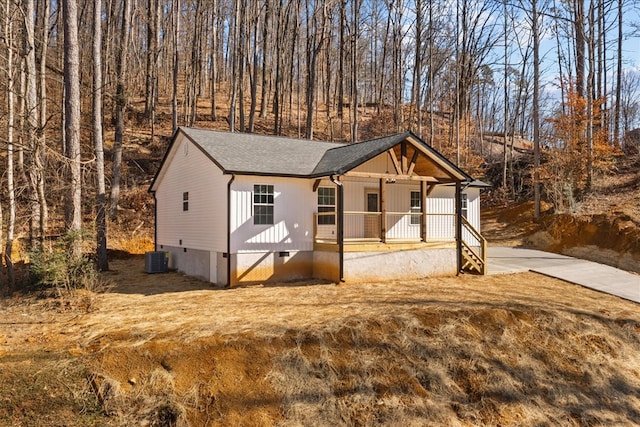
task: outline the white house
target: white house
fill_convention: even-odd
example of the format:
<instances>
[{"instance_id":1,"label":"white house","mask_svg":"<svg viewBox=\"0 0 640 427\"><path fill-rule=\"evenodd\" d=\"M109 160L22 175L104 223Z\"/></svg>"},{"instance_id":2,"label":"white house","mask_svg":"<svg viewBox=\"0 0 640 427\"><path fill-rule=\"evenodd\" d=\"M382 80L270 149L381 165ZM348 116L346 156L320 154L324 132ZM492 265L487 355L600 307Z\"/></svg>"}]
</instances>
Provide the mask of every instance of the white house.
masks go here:
<instances>
[{"instance_id":1,"label":"white house","mask_svg":"<svg viewBox=\"0 0 640 427\"><path fill-rule=\"evenodd\" d=\"M485 273L485 244L480 232L480 189L487 185L474 180L415 135L408 132L353 144L343 144L187 128L178 128L150 188L156 201L155 250L169 252L169 267L221 285L233 285L316 278L337 281L357 281L417 278L434 275L451 275L467 269Z\"/></svg>"}]
</instances>

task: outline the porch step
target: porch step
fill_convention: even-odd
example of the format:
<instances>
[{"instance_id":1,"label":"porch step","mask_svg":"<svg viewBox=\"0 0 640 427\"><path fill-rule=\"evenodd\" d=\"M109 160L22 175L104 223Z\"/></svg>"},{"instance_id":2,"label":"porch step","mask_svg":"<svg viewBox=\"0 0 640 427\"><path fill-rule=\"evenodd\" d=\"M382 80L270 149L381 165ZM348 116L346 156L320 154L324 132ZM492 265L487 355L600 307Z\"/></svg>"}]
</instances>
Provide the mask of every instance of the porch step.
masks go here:
<instances>
[{"instance_id":1,"label":"porch step","mask_svg":"<svg viewBox=\"0 0 640 427\"><path fill-rule=\"evenodd\" d=\"M463 245L462 255L463 257L463 261L462 270L464 271L475 272L480 274L484 274L485 268L485 262L478 255L465 245Z\"/></svg>"},{"instance_id":2,"label":"porch step","mask_svg":"<svg viewBox=\"0 0 640 427\"><path fill-rule=\"evenodd\" d=\"M462 216L462 226L471 236L471 240L475 242L473 246L463 240L461 241L462 271L476 272L482 275L486 274L486 239Z\"/></svg>"}]
</instances>

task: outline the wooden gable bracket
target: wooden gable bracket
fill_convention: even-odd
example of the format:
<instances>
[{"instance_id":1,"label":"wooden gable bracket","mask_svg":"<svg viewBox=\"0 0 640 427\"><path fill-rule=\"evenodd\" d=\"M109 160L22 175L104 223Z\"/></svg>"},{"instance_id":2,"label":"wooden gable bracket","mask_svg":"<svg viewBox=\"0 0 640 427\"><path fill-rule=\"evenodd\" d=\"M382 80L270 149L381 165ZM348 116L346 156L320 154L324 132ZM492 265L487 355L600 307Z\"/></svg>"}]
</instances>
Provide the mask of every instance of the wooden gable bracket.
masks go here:
<instances>
[{"instance_id":1,"label":"wooden gable bracket","mask_svg":"<svg viewBox=\"0 0 640 427\"><path fill-rule=\"evenodd\" d=\"M413 171L416 165L416 162L419 156L420 152L419 150L414 148L414 152L410 162L408 170L406 174L410 176L411 175L413 174Z\"/></svg>"},{"instance_id":2,"label":"wooden gable bracket","mask_svg":"<svg viewBox=\"0 0 640 427\"><path fill-rule=\"evenodd\" d=\"M313 185L313 192L316 192L321 182L321 179L316 179Z\"/></svg>"},{"instance_id":3,"label":"wooden gable bracket","mask_svg":"<svg viewBox=\"0 0 640 427\"><path fill-rule=\"evenodd\" d=\"M411 141L415 148L422 152L426 157L431 158L435 166L443 172L450 177L450 180L439 180L441 183L450 182L454 183L463 180L464 178L457 175L456 171L449 166L443 161L436 158L429 154L427 150L420 147L419 142L409 136L408 140Z\"/></svg>"},{"instance_id":4,"label":"wooden gable bracket","mask_svg":"<svg viewBox=\"0 0 640 427\"><path fill-rule=\"evenodd\" d=\"M401 166L402 174L405 175L409 175L407 172L408 168L407 159L407 142L402 140L401 145Z\"/></svg>"},{"instance_id":5,"label":"wooden gable bracket","mask_svg":"<svg viewBox=\"0 0 640 427\"><path fill-rule=\"evenodd\" d=\"M389 155L391 159L395 170L398 175L402 175L403 174L401 170L399 162L394 150L392 148L388 150Z\"/></svg>"}]
</instances>

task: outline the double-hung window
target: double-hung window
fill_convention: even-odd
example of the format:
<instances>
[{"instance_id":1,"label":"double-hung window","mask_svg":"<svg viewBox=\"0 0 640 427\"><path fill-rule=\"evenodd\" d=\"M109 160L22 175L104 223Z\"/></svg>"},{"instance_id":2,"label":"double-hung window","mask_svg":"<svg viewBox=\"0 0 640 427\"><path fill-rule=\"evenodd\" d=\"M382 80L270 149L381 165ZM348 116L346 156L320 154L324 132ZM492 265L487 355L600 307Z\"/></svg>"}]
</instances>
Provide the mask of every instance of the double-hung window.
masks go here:
<instances>
[{"instance_id":1,"label":"double-hung window","mask_svg":"<svg viewBox=\"0 0 640 427\"><path fill-rule=\"evenodd\" d=\"M410 225L419 225L421 221L422 206L421 197L421 191L411 191L410 198L410 210L411 216Z\"/></svg>"},{"instance_id":2,"label":"double-hung window","mask_svg":"<svg viewBox=\"0 0 640 427\"><path fill-rule=\"evenodd\" d=\"M183 203L182 207L183 211L188 211L189 209L189 192L183 192Z\"/></svg>"},{"instance_id":3,"label":"double-hung window","mask_svg":"<svg viewBox=\"0 0 640 427\"><path fill-rule=\"evenodd\" d=\"M264 225L262 224L270 225L274 224L274 185L269 185L258 184L254 185L253 198L253 204L254 224L259 225Z\"/></svg>"},{"instance_id":4,"label":"double-hung window","mask_svg":"<svg viewBox=\"0 0 640 427\"><path fill-rule=\"evenodd\" d=\"M468 196L466 193L462 193L461 196L461 215L466 219L468 219Z\"/></svg>"},{"instance_id":5,"label":"double-hung window","mask_svg":"<svg viewBox=\"0 0 640 427\"><path fill-rule=\"evenodd\" d=\"M318 225L334 225L335 223L336 200L335 195L335 188L329 187L320 187L317 189L318 199Z\"/></svg>"}]
</instances>

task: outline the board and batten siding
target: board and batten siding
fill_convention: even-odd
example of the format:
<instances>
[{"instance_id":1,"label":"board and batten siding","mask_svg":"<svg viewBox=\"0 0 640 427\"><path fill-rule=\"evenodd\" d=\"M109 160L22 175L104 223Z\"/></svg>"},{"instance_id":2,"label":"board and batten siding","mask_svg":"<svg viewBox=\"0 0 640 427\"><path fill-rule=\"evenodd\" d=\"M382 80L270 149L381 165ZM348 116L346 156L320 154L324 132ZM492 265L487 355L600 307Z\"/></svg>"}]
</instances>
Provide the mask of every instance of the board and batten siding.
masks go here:
<instances>
[{"instance_id":1,"label":"board and batten siding","mask_svg":"<svg viewBox=\"0 0 640 427\"><path fill-rule=\"evenodd\" d=\"M199 149L184 136L178 136L165 163L165 169L157 184L156 198L157 208L157 245L163 245L219 252L226 252L226 186L230 177L223 175L221 170ZM188 191L188 211L183 211L183 195Z\"/></svg>"},{"instance_id":2,"label":"board and batten siding","mask_svg":"<svg viewBox=\"0 0 640 427\"><path fill-rule=\"evenodd\" d=\"M231 226L232 233L231 244L231 253L240 253L282 251L313 251L313 226L314 214L317 208L317 193L313 192L313 186L314 180L306 179L251 176L238 176L232 185L231 200L232 209ZM274 185L274 225L254 225L253 210L253 191L256 184Z\"/></svg>"},{"instance_id":3,"label":"board and batten siding","mask_svg":"<svg viewBox=\"0 0 640 427\"><path fill-rule=\"evenodd\" d=\"M455 241L455 186L437 186L427 198L427 240L432 241ZM479 190L476 188L469 188L464 191L468 198L468 210L467 219L476 230L480 231L480 203ZM463 235L463 239L467 239L468 236Z\"/></svg>"}]
</instances>

